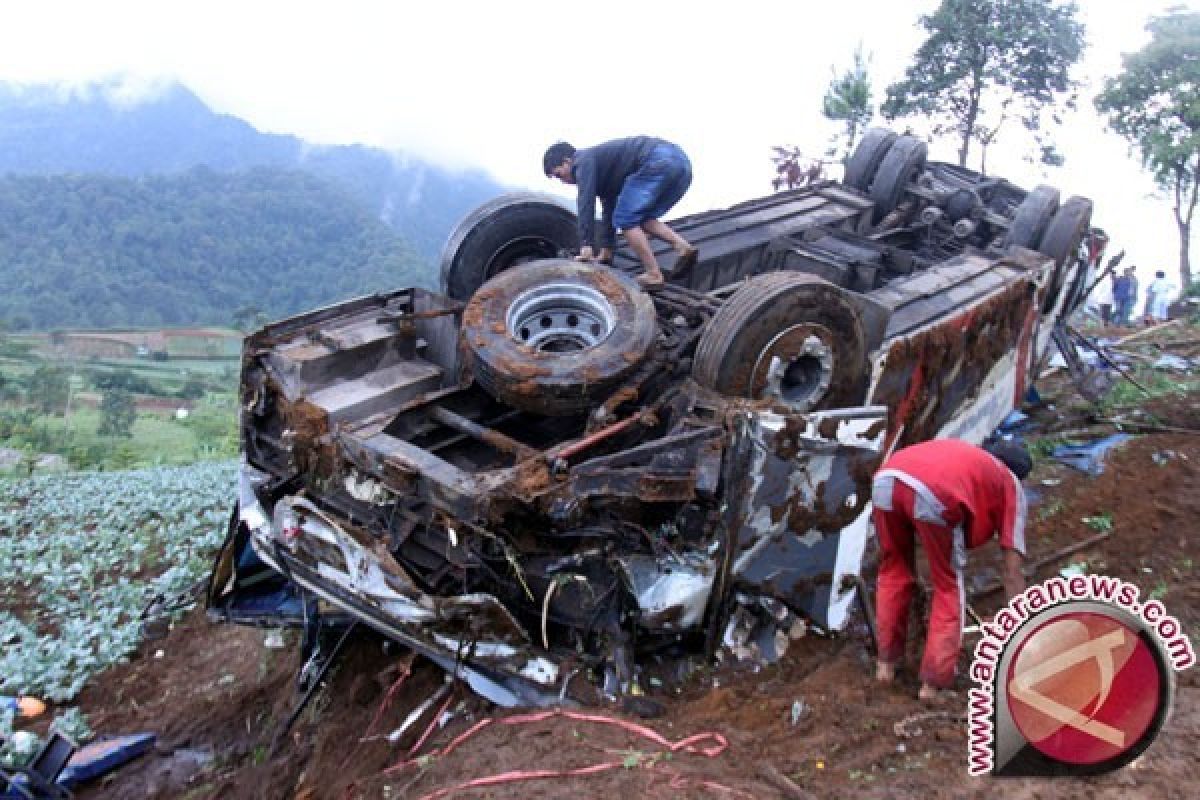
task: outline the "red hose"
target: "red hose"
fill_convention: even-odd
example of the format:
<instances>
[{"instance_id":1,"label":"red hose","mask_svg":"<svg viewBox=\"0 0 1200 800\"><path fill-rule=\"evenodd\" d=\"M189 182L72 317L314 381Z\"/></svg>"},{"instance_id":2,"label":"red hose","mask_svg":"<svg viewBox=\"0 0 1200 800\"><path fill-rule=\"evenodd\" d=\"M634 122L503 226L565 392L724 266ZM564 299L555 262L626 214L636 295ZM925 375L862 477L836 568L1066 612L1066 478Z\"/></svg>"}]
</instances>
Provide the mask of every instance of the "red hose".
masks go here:
<instances>
[{"instance_id":1,"label":"red hose","mask_svg":"<svg viewBox=\"0 0 1200 800\"><path fill-rule=\"evenodd\" d=\"M430 758L444 758L466 741L493 724L512 726L543 721L555 717L563 717L574 720L618 727L640 738L651 741L671 752L687 752L714 759L728 748L728 741L721 734L714 732L701 732L673 742L652 729L629 721L599 714L590 714L561 709L543 711L501 718L485 718L454 739L443 748L417 758L413 758L429 732L413 748L406 759L384 770L384 775L391 775L416 764L427 764ZM628 766L624 760L603 762L583 767L559 770L512 770L494 775L477 778L427 794L420 800L437 800L459 790L550 778L585 776ZM704 780L700 785L713 790L736 794L742 793L713 781ZM671 787L683 789L688 785L686 779L674 772L671 776Z\"/></svg>"}]
</instances>

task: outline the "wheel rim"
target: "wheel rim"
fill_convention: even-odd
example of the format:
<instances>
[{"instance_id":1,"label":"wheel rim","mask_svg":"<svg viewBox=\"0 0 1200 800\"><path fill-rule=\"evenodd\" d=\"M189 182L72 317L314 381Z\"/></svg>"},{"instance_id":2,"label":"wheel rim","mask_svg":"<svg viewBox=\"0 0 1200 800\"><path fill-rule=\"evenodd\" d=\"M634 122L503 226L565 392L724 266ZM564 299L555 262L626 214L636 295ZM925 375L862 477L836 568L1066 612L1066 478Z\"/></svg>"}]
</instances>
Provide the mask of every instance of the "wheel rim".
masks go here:
<instances>
[{"instance_id":1,"label":"wheel rim","mask_svg":"<svg viewBox=\"0 0 1200 800\"><path fill-rule=\"evenodd\" d=\"M816 407L829 391L834 373L834 357L831 332L822 325L802 324L781 332L762 351L755 366L753 384L759 397L774 397L798 411L807 411Z\"/></svg>"},{"instance_id":2,"label":"wheel rim","mask_svg":"<svg viewBox=\"0 0 1200 800\"><path fill-rule=\"evenodd\" d=\"M547 238L539 237L522 237L511 240L496 250L495 254L487 263L483 276L485 281L510 268L534 261L556 257L559 251L558 246Z\"/></svg>"},{"instance_id":3,"label":"wheel rim","mask_svg":"<svg viewBox=\"0 0 1200 800\"><path fill-rule=\"evenodd\" d=\"M606 340L613 331L616 316L609 302L600 292L589 287L564 283L554 283L524 291L513 301L506 316L506 329L518 342L538 352L557 353L581 351L595 346Z\"/></svg>"}]
</instances>

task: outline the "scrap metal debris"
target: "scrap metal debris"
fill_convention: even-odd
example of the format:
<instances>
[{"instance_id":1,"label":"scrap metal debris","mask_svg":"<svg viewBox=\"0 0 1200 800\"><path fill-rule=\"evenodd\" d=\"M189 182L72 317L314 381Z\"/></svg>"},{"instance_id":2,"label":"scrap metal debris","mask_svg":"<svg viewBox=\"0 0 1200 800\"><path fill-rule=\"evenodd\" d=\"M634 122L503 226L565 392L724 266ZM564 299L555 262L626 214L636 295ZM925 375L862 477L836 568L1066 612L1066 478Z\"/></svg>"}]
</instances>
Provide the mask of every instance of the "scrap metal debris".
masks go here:
<instances>
[{"instance_id":1,"label":"scrap metal debris","mask_svg":"<svg viewBox=\"0 0 1200 800\"><path fill-rule=\"evenodd\" d=\"M1179 372L1189 372L1197 367L1196 360L1186 358L1172 354L1161 354L1151 365L1152 368Z\"/></svg>"},{"instance_id":2,"label":"scrap metal debris","mask_svg":"<svg viewBox=\"0 0 1200 800\"><path fill-rule=\"evenodd\" d=\"M965 722L967 716L961 712L937 711L930 711L913 714L893 724L893 732L897 737L909 739L920 736L926 731L922 726L931 724L959 726Z\"/></svg>"}]
</instances>

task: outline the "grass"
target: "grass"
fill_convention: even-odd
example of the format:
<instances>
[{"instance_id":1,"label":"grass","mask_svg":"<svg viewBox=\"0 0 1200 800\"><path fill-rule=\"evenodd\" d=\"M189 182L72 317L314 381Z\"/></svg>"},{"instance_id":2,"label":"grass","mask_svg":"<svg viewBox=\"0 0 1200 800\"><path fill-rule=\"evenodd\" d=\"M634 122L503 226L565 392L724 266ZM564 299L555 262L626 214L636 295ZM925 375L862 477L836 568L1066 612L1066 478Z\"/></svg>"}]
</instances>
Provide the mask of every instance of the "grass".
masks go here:
<instances>
[{"instance_id":1,"label":"grass","mask_svg":"<svg viewBox=\"0 0 1200 800\"><path fill-rule=\"evenodd\" d=\"M1061 512L1065 506L1061 500L1056 499L1047 503L1040 508L1037 513L1037 517L1039 521L1044 521L1049 519Z\"/></svg>"},{"instance_id":2,"label":"grass","mask_svg":"<svg viewBox=\"0 0 1200 800\"><path fill-rule=\"evenodd\" d=\"M74 363L80 371L109 372L119 370L126 370L160 384L164 389L181 386L192 375L215 381L220 380L232 387L236 379L239 363L237 359L178 359L162 362L148 361L144 359L105 359Z\"/></svg>"},{"instance_id":3,"label":"grass","mask_svg":"<svg viewBox=\"0 0 1200 800\"><path fill-rule=\"evenodd\" d=\"M1082 518L1083 523L1091 529L1100 533L1110 532L1113 528L1112 514L1109 512L1103 512L1096 515Z\"/></svg>"},{"instance_id":4,"label":"grass","mask_svg":"<svg viewBox=\"0 0 1200 800\"><path fill-rule=\"evenodd\" d=\"M1144 391L1130 381L1122 378L1117 381L1109 392L1099 403L1100 410L1105 413L1139 406L1147 400L1174 394L1181 397L1200 388L1200 380L1195 379L1187 380L1167 372L1144 367L1133 370L1130 374L1147 390Z\"/></svg>"},{"instance_id":5,"label":"grass","mask_svg":"<svg viewBox=\"0 0 1200 800\"><path fill-rule=\"evenodd\" d=\"M1063 443L1064 441L1061 437L1049 436L1027 440L1027 448L1035 464L1036 464L1049 458L1054 448Z\"/></svg>"},{"instance_id":6,"label":"grass","mask_svg":"<svg viewBox=\"0 0 1200 800\"><path fill-rule=\"evenodd\" d=\"M103 417L98 409L85 408L72 412L69 422L62 416L40 415L34 425L46 431L42 439L60 444L54 451L66 455L75 467L131 468L141 466L192 464L197 461L232 457L236 452L236 408L231 395L211 398L197 406L186 420L178 420L170 415L139 412L129 438L104 436L97 433ZM0 445L23 449L23 443L18 441L0 441ZM102 455L98 460L91 457L97 453Z\"/></svg>"},{"instance_id":7,"label":"grass","mask_svg":"<svg viewBox=\"0 0 1200 800\"><path fill-rule=\"evenodd\" d=\"M35 415L31 424L5 429L12 435L0 440L0 446L35 453L55 453L66 456L73 468L124 469L138 467L189 463L236 456L236 394L238 359L177 359L159 362L146 359L75 359L71 361L46 360L34 354L0 354L0 374L7 391L0 393L0 411L19 412L37 399L28 397L28 377L42 365L58 365L70 371L73 388L70 417L60 413ZM138 412L130 437L100 436L101 414L97 407L104 395L94 384L98 376L117 371L128 371L151 386L153 393L169 406L187 383L198 384L205 396L193 405L191 414L184 420L176 420L169 412ZM193 403L178 398L179 406Z\"/></svg>"}]
</instances>

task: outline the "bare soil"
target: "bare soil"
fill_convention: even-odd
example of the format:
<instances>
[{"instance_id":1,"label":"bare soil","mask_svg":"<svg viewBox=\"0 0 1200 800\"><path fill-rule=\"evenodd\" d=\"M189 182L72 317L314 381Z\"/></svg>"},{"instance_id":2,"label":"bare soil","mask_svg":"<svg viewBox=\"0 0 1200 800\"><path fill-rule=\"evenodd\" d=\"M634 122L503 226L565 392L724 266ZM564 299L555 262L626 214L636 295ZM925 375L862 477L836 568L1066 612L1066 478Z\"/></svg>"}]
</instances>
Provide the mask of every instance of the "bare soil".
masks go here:
<instances>
[{"instance_id":1,"label":"bare soil","mask_svg":"<svg viewBox=\"0 0 1200 800\"><path fill-rule=\"evenodd\" d=\"M632 730L565 716L485 726L448 754L405 763L430 714L394 744L377 735L391 731L443 681L439 670L419 660L396 687L411 657L368 634L354 639L290 734L273 748L273 736L297 700L298 637L289 633L283 649L268 649L261 630L212 625L195 610L159 640L146 642L132 662L105 673L82 694L81 704L98 733L113 734L150 730L160 734L157 750L78 793L80 797L239 798L476 797L568 798L589 797L873 797L952 798L1001 793L1006 797L1192 798L1200 781L1195 757L1200 733L1200 689L1195 668L1179 676L1173 717L1150 749L1127 769L1095 778L998 781L966 775L965 697L934 708L918 703L911 671L893 688L875 685L862 625L836 638L811 635L794 642L782 662L758 671L700 670L676 694L649 687L649 694L667 705L666 716L647 722L607 709L583 711L650 728L670 743L705 733L722 737L728 746L713 756L667 747ZM1044 459L1026 483L1038 496L1030 515L1029 548L1033 561L1097 533L1083 518L1111 515L1113 536L1045 567L1039 580L1070 563L1086 562L1088 571L1119 576L1158 596L1197 644L1200 633L1200 581L1196 581L1194 538L1200 513L1200 435L1152 433L1137 437L1109 455L1105 472L1096 479ZM485 718L510 719L525 713L497 710L459 688L446 706L454 715L444 729L434 730L419 752L436 753ZM1151 404L1161 423L1200 429L1200 394ZM583 772L460 791L446 791L470 780L512 771ZM997 574L998 551L986 548L970 554L974 585L984 585ZM972 601L980 613L994 612L1002 598L996 593ZM697 742L698 747L719 747L712 735Z\"/></svg>"}]
</instances>

